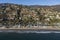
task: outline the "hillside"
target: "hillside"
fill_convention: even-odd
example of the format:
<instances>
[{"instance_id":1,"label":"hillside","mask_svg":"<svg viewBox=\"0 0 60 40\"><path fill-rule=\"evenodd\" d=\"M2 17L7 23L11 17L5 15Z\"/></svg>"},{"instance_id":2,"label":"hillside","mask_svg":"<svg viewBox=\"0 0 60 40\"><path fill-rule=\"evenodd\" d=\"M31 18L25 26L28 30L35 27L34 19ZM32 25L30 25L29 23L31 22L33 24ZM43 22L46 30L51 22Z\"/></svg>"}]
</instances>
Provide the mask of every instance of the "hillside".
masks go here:
<instances>
[{"instance_id":1,"label":"hillside","mask_svg":"<svg viewBox=\"0 0 60 40\"><path fill-rule=\"evenodd\" d=\"M15 25L18 25L26 27L27 26L29 25L32 26L30 25L35 26L60 26L60 5L47 6L37 5L31 5L29 6L25 5L21 5L9 3L1 3L0 6L0 27L1 25L7 27L5 28L9 28Z\"/></svg>"}]
</instances>

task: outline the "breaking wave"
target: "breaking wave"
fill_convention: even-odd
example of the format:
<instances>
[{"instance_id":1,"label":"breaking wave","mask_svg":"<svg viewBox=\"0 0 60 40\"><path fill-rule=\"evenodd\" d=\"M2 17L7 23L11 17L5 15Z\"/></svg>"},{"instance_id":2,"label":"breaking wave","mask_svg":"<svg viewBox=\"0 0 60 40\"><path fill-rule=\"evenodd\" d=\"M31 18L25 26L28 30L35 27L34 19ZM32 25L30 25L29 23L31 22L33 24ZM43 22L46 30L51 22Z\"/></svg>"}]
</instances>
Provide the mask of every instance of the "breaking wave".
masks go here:
<instances>
[{"instance_id":1,"label":"breaking wave","mask_svg":"<svg viewBox=\"0 0 60 40\"><path fill-rule=\"evenodd\" d=\"M21 32L23 31L19 31L16 33L60 33L60 32L54 31L27 31Z\"/></svg>"},{"instance_id":2,"label":"breaking wave","mask_svg":"<svg viewBox=\"0 0 60 40\"><path fill-rule=\"evenodd\" d=\"M15 31L9 30L11 31L0 31L0 32L4 32L8 33L12 32L19 33L60 33L60 31Z\"/></svg>"}]
</instances>

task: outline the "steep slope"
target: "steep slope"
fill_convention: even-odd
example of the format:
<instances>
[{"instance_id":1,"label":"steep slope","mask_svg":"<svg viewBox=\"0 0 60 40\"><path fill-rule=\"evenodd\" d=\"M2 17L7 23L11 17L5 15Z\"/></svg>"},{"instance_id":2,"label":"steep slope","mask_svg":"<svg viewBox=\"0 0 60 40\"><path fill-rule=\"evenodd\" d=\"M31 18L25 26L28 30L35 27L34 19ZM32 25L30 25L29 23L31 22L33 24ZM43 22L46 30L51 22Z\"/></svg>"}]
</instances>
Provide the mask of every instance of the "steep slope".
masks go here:
<instances>
[{"instance_id":1,"label":"steep slope","mask_svg":"<svg viewBox=\"0 0 60 40\"><path fill-rule=\"evenodd\" d=\"M11 4L13 3L9 4L11 3L1 3L0 6L0 25L5 25L6 27L10 25L14 26L12 25L18 25L19 24L23 26L32 25L36 25L34 26L39 25L41 26L42 25L47 25L48 27L48 25L52 26L55 25L59 25L60 23L60 5L51 6L47 6L35 5L34 5L29 6L25 5Z\"/></svg>"}]
</instances>

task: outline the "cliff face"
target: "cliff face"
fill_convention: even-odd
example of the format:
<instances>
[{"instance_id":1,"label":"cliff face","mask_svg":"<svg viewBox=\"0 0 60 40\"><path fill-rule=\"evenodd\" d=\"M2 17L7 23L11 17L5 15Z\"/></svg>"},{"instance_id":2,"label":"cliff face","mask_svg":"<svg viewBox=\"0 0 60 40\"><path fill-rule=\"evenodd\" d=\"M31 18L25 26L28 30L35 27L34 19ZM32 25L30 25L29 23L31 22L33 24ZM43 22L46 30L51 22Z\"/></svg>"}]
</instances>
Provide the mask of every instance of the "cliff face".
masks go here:
<instances>
[{"instance_id":1,"label":"cliff face","mask_svg":"<svg viewBox=\"0 0 60 40\"><path fill-rule=\"evenodd\" d=\"M59 25L60 23L60 5L50 6L34 6L36 5L32 6L21 5L15 4L5 3L1 3L0 6L0 25L4 25L7 26L11 25L15 25L19 24L24 26L31 25L52 25L50 26L55 25Z\"/></svg>"}]
</instances>

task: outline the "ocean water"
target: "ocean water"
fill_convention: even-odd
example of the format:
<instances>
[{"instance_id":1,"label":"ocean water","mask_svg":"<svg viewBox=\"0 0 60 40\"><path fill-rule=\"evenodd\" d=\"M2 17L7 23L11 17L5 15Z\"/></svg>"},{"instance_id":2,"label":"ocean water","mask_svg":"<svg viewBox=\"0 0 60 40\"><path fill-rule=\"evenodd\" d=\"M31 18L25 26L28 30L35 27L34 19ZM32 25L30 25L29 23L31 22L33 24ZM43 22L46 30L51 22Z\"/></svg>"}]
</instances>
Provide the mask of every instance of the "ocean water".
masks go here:
<instances>
[{"instance_id":1,"label":"ocean water","mask_svg":"<svg viewBox=\"0 0 60 40\"><path fill-rule=\"evenodd\" d=\"M21 33L9 32L10 33L5 32L1 32L0 35L0 40L60 40L60 33Z\"/></svg>"}]
</instances>

